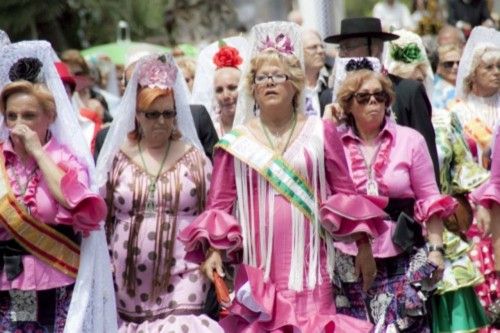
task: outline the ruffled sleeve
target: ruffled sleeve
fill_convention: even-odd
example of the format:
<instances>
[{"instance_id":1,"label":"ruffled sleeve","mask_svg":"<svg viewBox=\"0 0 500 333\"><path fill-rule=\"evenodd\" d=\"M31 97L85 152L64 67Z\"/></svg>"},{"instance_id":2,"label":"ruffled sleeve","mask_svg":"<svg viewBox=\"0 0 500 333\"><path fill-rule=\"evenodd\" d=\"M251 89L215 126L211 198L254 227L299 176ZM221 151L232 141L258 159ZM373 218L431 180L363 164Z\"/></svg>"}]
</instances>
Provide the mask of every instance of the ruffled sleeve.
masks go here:
<instances>
[{"instance_id":1,"label":"ruffled sleeve","mask_svg":"<svg viewBox=\"0 0 500 333\"><path fill-rule=\"evenodd\" d=\"M190 261L200 263L205 259L205 251L210 247L225 251L226 260L232 262L237 262L241 258L242 242L242 238L240 226L238 222L231 213L236 199L236 187L233 156L221 149L216 149L214 156L214 166L208 198L206 210L200 215L187 227L180 232L178 239L184 243L187 254L185 258Z\"/></svg>"},{"instance_id":2,"label":"ruffled sleeve","mask_svg":"<svg viewBox=\"0 0 500 333\"><path fill-rule=\"evenodd\" d=\"M376 237L387 229L381 221L387 215L383 210L387 203L385 198L356 194L355 186L350 177L344 153L343 146L336 128L332 122L328 121L324 121L324 149L326 176L327 181L331 194L321 206L320 211L323 226L334 238L342 240L347 238L352 234L358 232L364 232L372 237Z\"/></svg>"},{"instance_id":3,"label":"ruffled sleeve","mask_svg":"<svg viewBox=\"0 0 500 333\"><path fill-rule=\"evenodd\" d=\"M92 192L88 187L89 181L87 169L72 155L67 152L63 152L61 160L56 163L65 173L61 180L61 190L69 208L58 205L58 210L55 217L55 223L71 224L75 230L80 231L86 236L90 231L99 229L99 223L104 220L107 212L107 208L103 199L98 195Z\"/></svg>"},{"instance_id":4,"label":"ruffled sleeve","mask_svg":"<svg viewBox=\"0 0 500 333\"><path fill-rule=\"evenodd\" d=\"M451 196L445 195L441 195L435 180L432 161L429 154L426 143L420 133L415 132L412 138L414 143L411 147L412 151L412 159L409 172L412 189L415 195L415 204L414 215L415 219L422 222L426 222L434 215L442 219L451 215L455 210L457 203Z\"/></svg>"}]
</instances>

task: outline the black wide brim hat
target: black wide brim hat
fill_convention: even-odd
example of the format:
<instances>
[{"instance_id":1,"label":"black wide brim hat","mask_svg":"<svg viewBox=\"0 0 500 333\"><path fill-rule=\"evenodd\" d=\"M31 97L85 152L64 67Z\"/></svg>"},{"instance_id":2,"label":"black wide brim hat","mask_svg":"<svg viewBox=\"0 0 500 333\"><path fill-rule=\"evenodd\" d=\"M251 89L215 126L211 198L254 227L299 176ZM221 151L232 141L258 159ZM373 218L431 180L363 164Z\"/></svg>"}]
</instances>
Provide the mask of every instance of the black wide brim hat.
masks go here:
<instances>
[{"instance_id":1,"label":"black wide brim hat","mask_svg":"<svg viewBox=\"0 0 500 333\"><path fill-rule=\"evenodd\" d=\"M378 18L368 17L363 17L359 18L353 18L343 19L341 23L341 33L337 35L328 36L323 40L327 43L338 43L346 39L363 37L370 38L378 38L384 41L390 41L399 38L399 36L391 33L383 32L382 29L381 22Z\"/></svg>"}]
</instances>

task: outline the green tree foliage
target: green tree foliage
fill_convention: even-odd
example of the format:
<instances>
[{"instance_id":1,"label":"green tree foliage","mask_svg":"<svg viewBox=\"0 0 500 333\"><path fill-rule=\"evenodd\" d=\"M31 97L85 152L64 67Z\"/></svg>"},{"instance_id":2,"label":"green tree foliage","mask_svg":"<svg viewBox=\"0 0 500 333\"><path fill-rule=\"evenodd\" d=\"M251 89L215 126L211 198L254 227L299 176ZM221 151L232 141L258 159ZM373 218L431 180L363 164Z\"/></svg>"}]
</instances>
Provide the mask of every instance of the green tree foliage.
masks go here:
<instances>
[{"instance_id":1,"label":"green tree foliage","mask_svg":"<svg viewBox=\"0 0 500 333\"><path fill-rule=\"evenodd\" d=\"M29 39L45 39L50 41L56 50L60 50L68 48L83 48L94 45L117 41L117 24L121 19L129 22L132 40L142 40L150 36L160 35L166 33L163 26L165 9L170 0L0 0L0 29L5 30L13 41Z\"/></svg>"},{"instance_id":2,"label":"green tree foliage","mask_svg":"<svg viewBox=\"0 0 500 333\"><path fill-rule=\"evenodd\" d=\"M143 0L139 1L135 0L71 0L69 2L73 10L80 14L81 26L84 39L90 44L93 45L116 41L116 28L119 21L122 20L129 22L132 40L142 40L150 36L164 33L163 22L164 12L169 0Z\"/></svg>"},{"instance_id":3,"label":"green tree foliage","mask_svg":"<svg viewBox=\"0 0 500 333\"><path fill-rule=\"evenodd\" d=\"M14 34L30 34L32 38L38 38L38 33L37 24L50 22L62 14L66 6L66 2L59 0L2 0L0 3L0 27Z\"/></svg>"}]
</instances>

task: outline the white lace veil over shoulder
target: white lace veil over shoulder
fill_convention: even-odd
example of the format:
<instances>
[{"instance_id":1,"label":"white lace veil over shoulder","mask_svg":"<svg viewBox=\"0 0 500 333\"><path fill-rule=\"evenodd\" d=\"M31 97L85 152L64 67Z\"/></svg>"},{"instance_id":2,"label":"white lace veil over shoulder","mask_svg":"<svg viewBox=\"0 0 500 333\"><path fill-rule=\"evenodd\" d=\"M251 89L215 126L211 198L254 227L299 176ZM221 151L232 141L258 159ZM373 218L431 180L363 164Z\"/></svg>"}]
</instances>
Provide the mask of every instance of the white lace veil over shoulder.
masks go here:
<instances>
[{"instance_id":1,"label":"white lace veil over shoulder","mask_svg":"<svg viewBox=\"0 0 500 333\"><path fill-rule=\"evenodd\" d=\"M133 130L135 125L137 91L139 86L159 87L164 89L169 88L173 89L176 110L177 112L176 121L176 125L182 135L182 140L194 146L198 149L202 150L202 146L197 134L194 124L189 103L189 91L186 83L178 67L171 55L150 55L140 58L134 70L121 101L118 107L117 112L109 129L106 139L98 157L97 166L97 181L98 185L101 189L105 186L114 158L127 138L127 134Z\"/></svg>"},{"instance_id":2,"label":"white lace veil over shoulder","mask_svg":"<svg viewBox=\"0 0 500 333\"><path fill-rule=\"evenodd\" d=\"M216 66L213 60L214 55L219 51L219 42L217 41L209 45L202 49L198 56L196 69L191 98L191 104L203 104L214 121L216 117L216 113L214 89L214 78ZM245 63L246 63L248 52L247 53L248 44L247 40L243 37L236 36L222 39L226 44L237 49L244 62L238 68L243 68Z\"/></svg>"},{"instance_id":3,"label":"white lace veil over shoulder","mask_svg":"<svg viewBox=\"0 0 500 333\"><path fill-rule=\"evenodd\" d=\"M247 54L242 56L247 60L244 64L238 90L238 98L236 111L233 126L241 125L256 116L254 112L255 99L246 85L246 78L251 72L251 59L261 52L268 49L275 49L284 56L296 57L300 62L302 69L304 70L303 48L300 28L296 23L288 22L274 21L255 25L250 32ZM298 112L304 112L305 98L303 89L299 94L297 109Z\"/></svg>"},{"instance_id":4,"label":"white lace veil over shoulder","mask_svg":"<svg viewBox=\"0 0 500 333\"><path fill-rule=\"evenodd\" d=\"M346 57L342 58L338 57L335 61L333 72L334 81L332 97L332 102L336 102L336 97L341 85L345 79L347 74L350 70L361 69L371 69L376 72L381 73L382 67L379 59L374 57Z\"/></svg>"},{"instance_id":5,"label":"white lace veil over shoulder","mask_svg":"<svg viewBox=\"0 0 500 333\"><path fill-rule=\"evenodd\" d=\"M476 69L482 55L487 48L500 49L500 32L492 28L488 28L480 26L473 29L465 46L460 62L457 75L456 85L457 97L460 98L465 98L466 94L464 80L472 71Z\"/></svg>"},{"instance_id":6,"label":"white lace veil over shoulder","mask_svg":"<svg viewBox=\"0 0 500 333\"><path fill-rule=\"evenodd\" d=\"M103 228L97 231L91 232L89 237L82 238L80 264L65 327L65 332L83 332L87 333L100 332L113 332L117 330L116 309L109 256ZM19 58L34 57L41 61L43 81L54 96L57 113L56 119L50 127L50 131L59 143L67 146L78 159L87 166L92 190L97 191L94 164L91 154L82 134L74 111L54 64L58 59L50 44L45 41L24 41L17 43L9 44L0 48L0 84L2 88L10 82L9 75L9 69ZM1 125L3 140L7 134L6 128L2 118Z\"/></svg>"},{"instance_id":7,"label":"white lace veil over shoulder","mask_svg":"<svg viewBox=\"0 0 500 333\"><path fill-rule=\"evenodd\" d=\"M429 98L432 94L434 76L430 62L427 56L426 50L421 37L413 32L402 29L391 32L399 36L399 38L393 41L388 42L388 47L384 48L385 57L383 57L384 61L384 65L391 74L397 74L392 71L400 64L413 64L424 63L426 71L425 76L424 85ZM397 60L393 56L393 48L397 47L401 52L407 54L401 55ZM414 45L418 47L418 51L411 49ZM400 60L403 56L406 60Z\"/></svg>"}]
</instances>

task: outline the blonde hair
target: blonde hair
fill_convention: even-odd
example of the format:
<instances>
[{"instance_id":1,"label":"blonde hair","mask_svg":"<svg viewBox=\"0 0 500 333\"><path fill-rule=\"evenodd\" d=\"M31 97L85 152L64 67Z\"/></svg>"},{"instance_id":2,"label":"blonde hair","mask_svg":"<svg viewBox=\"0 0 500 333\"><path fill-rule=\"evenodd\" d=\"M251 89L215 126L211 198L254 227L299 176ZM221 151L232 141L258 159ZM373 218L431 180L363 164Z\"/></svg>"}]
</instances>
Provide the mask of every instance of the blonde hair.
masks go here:
<instances>
[{"instance_id":1,"label":"blonde hair","mask_svg":"<svg viewBox=\"0 0 500 333\"><path fill-rule=\"evenodd\" d=\"M245 79L245 88L252 96L254 92L254 82L257 71L265 64L275 64L282 68L288 77L288 81L294 86L296 93L293 99L294 106L297 106L299 92L302 91L305 85L305 75L298 58L293 55L285 55L274 49L268 49L255 55L250 62L250 70Z\"/></svg>"},{"instance_id":2,"label":"blonde hair","mask_svg":"<svg viewBox=\"0 0 500 333\"><path fill-rule=\"evenodd\" d=\"M441 61L445 55L452 52L457 52L460 56L462 53L463 49L460 45L454 44L447 44L445 45L439 46L437 49L438 60Z\"/></svg>"},{"instance_id":3,"label":"blonde hair","mask_svg":"<svg viewBox=\"0 0 500 333\"><path fill-rule=\"evenodd\" d=\"M36 98L46 116L50 118L55 119L57 114L55 101L53 96L49 89L42 83L34 83L24 80L20 80L7 84L2 91L0 98L0 110L3 115L5 115L7 102L9 98L13 95L18 93L25 94L32 96Z\"/></svg>"},{"instance_id":4,"label":"blonde hair","mask_svg":"<svg viewBox=\"0 0 500 333\"><path fill-rule=\"evenodd\" d=\"M427 77L427 72L429 68L429 66L427 62L409 63L397 62L393 67L391 71L392 74L399 76L406 79L413 79L412 74L413 74L415 70L419 70L423 73L424 77L424 81Z\"/></svg>"},{"instance_id":5,"label":"blonde hair","mask_svg":"<svg viewBox=\"0 0 500 333\"><path fill-rule=\"evenodd\" d=\"M345 80L340 87L337 94L337 101L345 113L346 117L344 121L348 126L355 127L355 122L350 110L354 95L361 87L366 80L377 79L380 83L384 92L388 95L388 99L385 104L386 108L386 115L389 115L389 107L395 99L395 95L391 80L379 73L369 70L364 69L348 73Z\"/></svg>"},{"instance_id":6,"label":"blonde hair","mask_svg":"<svg viewBox=\"0 0 500 333\"><path fill-rule=\"evenodd\" d=\"M480 64L485 63L492 61L495 62L500 60L500 48L490 45L485 46L477 48L474 52L473 56L470 70L468 75L464 77L464 82L463 89L465 94L469 94L472 90L474 82L476 78L476 72Z\"/></svg>"},{"instance_id":7,"label":"blonde hair","mask_svg":"<svg viewBox=\"0 0 500 333\"><path fill-rule=\"evenodd\" d=\"M194 78L195 77L196 67L196 61L193 59L185 57L184 57L177 60L176 60L178 67L185 71L191 76Z\"/></svg>"}]
</instances>

